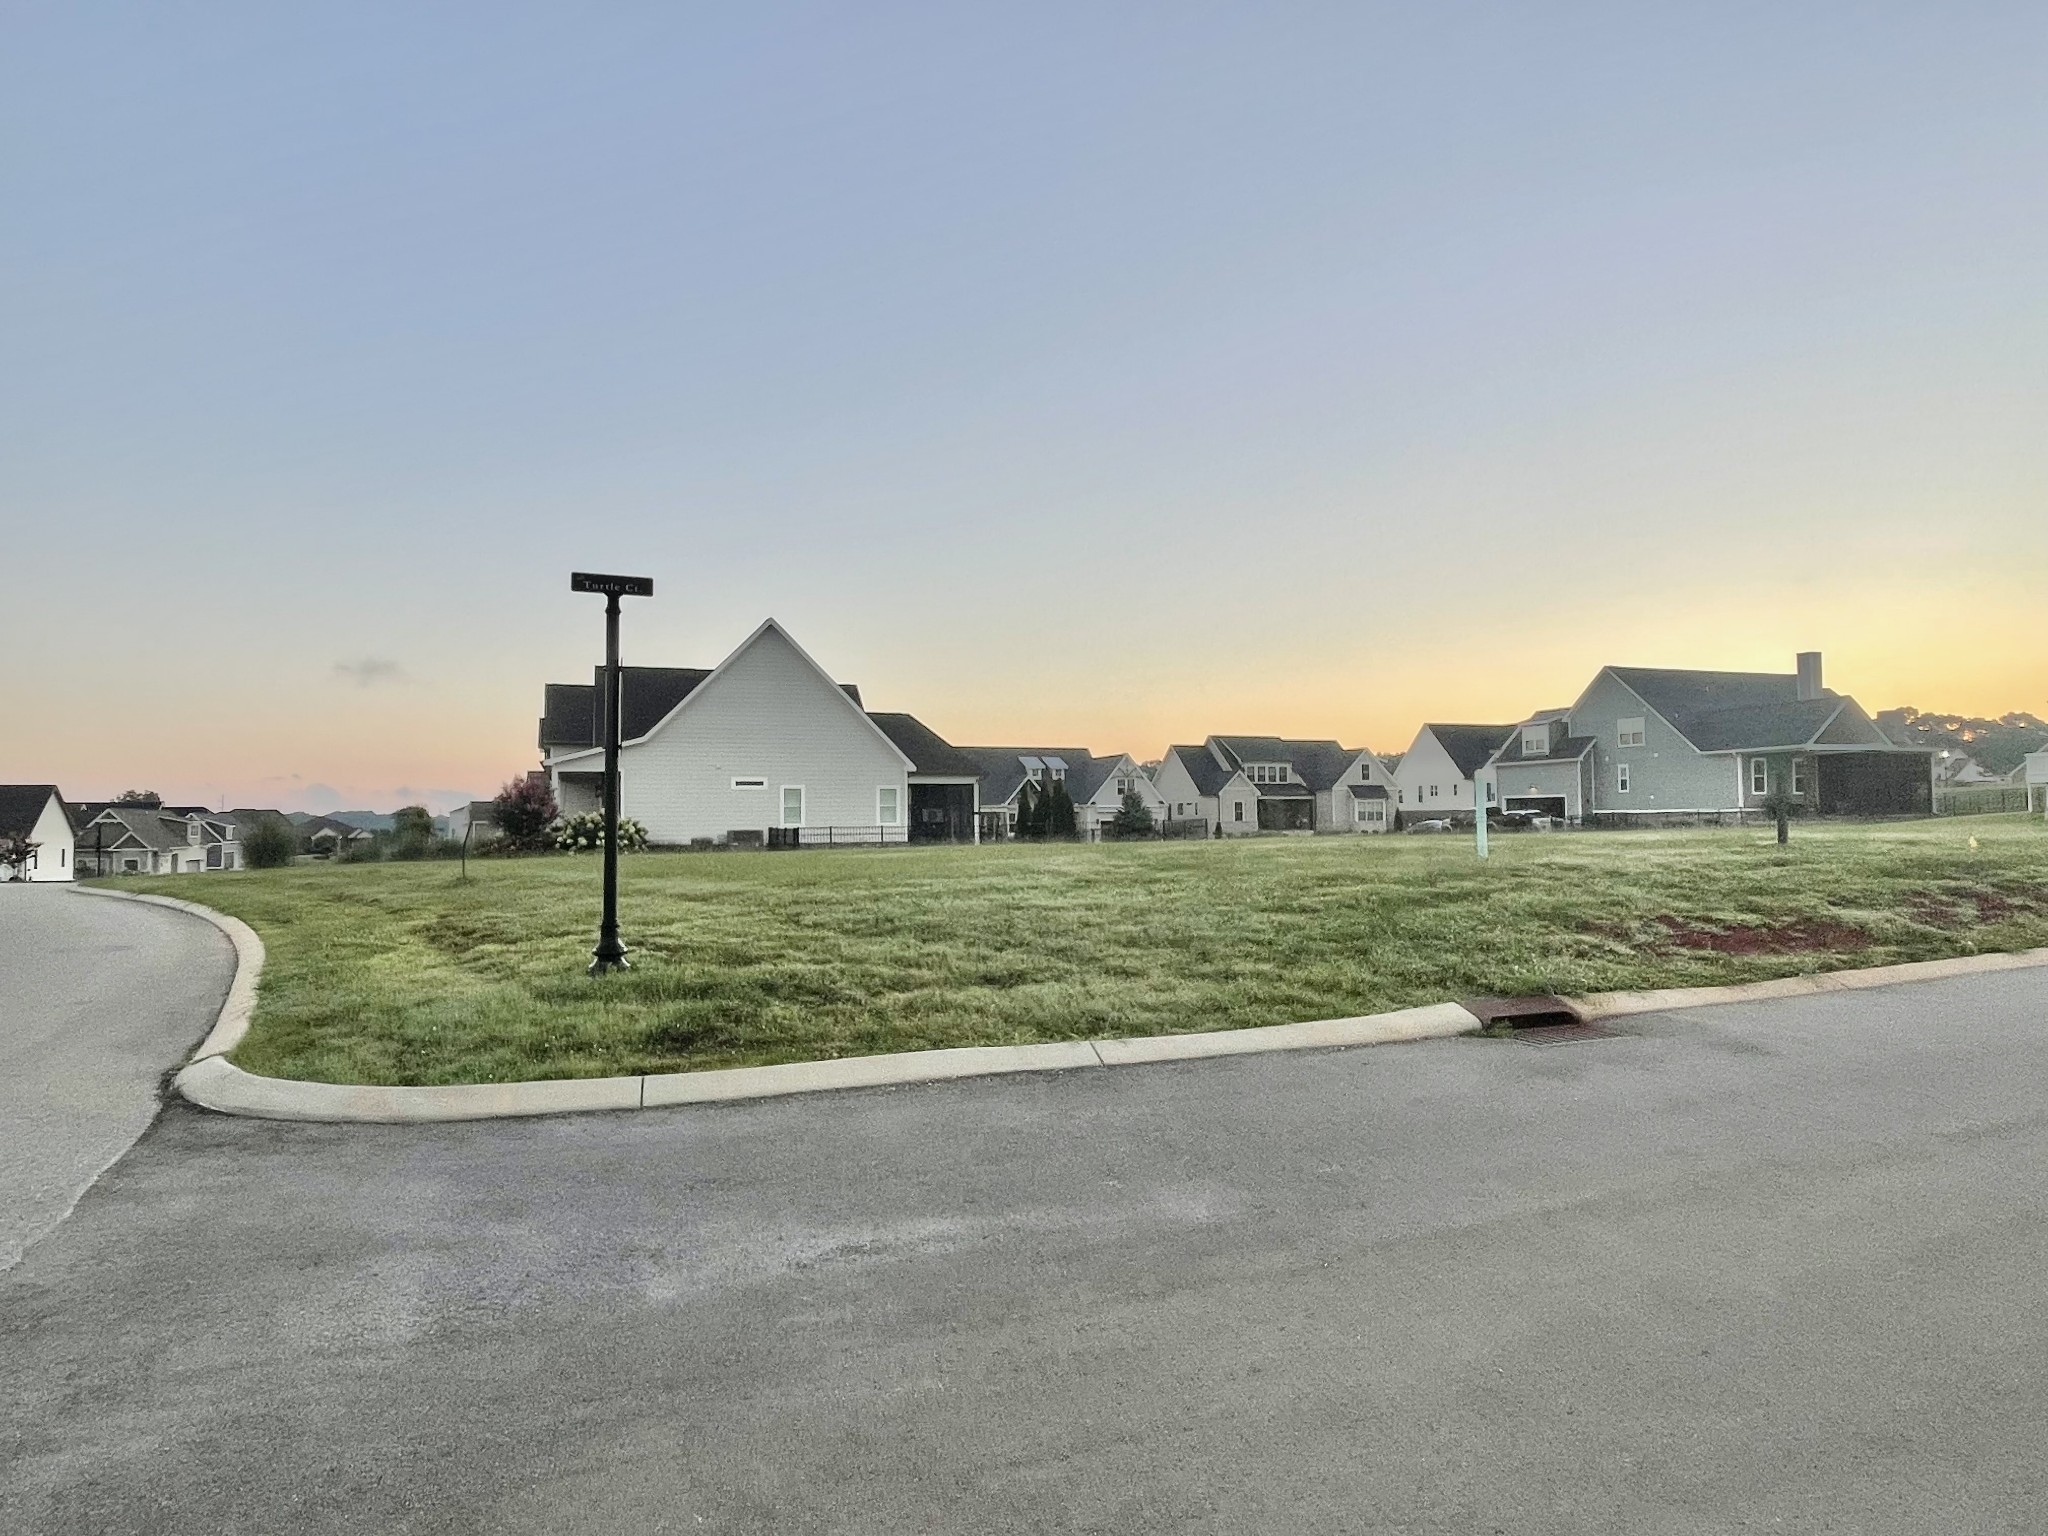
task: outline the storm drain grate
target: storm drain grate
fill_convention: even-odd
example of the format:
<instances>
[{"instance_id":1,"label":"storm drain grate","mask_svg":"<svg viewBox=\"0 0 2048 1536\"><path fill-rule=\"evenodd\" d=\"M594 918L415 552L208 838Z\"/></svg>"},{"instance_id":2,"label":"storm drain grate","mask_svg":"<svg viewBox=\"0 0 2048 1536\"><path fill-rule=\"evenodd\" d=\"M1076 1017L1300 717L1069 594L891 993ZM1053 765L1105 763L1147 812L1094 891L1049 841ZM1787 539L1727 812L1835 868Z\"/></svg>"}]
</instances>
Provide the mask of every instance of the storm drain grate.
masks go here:
<instances>
[{"instance_id":1,"label":"storm drain grate","mask_svg":"<svg viewBox=\"0 0 2048 1536\"><path fill-rule=\"evenodd\" d=\"M1524 997L1482 997L1461 1000L1461 1005L1495 1034L1507 1033L1514 1039L1538 1046L1612 1037L1612 1031L1583 1018L1572 1004L1561 998L1545 995Z\"/></svg>"}]
</instances>

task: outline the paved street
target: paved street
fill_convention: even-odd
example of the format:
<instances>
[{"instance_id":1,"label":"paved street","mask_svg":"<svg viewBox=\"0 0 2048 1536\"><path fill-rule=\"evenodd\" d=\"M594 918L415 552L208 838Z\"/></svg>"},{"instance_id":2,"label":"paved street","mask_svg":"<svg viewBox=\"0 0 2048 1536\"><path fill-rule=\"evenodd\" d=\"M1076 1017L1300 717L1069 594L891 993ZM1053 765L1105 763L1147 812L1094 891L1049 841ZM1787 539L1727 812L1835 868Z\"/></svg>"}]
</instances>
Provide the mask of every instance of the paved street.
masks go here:
<instances>
[{"instance_id":1,"label":"paved street","mask_svg":"<svg viewBox=\"0 0 2048 1536\"><path fill-rule=\"evenodd\" d=\"M233 949L219 931L193 917L140 903L108 900L62 885L0 884L0 1099L0 1271L19 1261L24 1248L58 1221L103 1168L131 1145L155 1115L158 1086L166 1070L184 1060L210 1028L233 977Z\"/></svg>"},{"instance_id":2,"label":"paved street","mask_svg":"<svg viewBox=\"0 0 2048 1536\"><path fill-rule=\"evenodd\" d=\"M432 1128L345 1128L237 1122L174 1109L0 1285L0 1507L18 1532L1432 1532L2039 1532L2047 1509L2048 971L1641 1019L1627 1038L1546 1047L1473 1040L922 1087L708 1109Z\"/></svg>"}]
</instances>

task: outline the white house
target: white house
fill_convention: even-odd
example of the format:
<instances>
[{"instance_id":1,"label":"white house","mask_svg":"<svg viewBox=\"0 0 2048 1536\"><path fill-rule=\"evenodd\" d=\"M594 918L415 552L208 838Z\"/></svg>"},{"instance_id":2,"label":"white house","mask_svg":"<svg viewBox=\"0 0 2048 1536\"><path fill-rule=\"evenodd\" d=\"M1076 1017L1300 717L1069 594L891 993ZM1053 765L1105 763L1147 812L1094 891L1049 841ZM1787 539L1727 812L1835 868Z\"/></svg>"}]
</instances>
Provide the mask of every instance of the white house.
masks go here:
<instances>
[{"instance_id":1,"label":"white house","mask_svg":"<svg viewBox=\"0 0 2048 1536\"><path fill-rule=\"evenodd\" d=\"M74 828L70 812L56 785L0 785L0 840L11 844L21 839L32 846L18 866L0 862L0 881L19 879L31 882L69 881L75 878Z\"/></svg>"},{"instance_id":2,"label":"white house","mask_svg":"<svg viewBox=\"0 0 2048 1536\"><path fill-rule=\"evenodd\" d=\"M2029 812L2039 805L2045 817L2048 817L2048 750L2040 750L2028 754L2022 765L2023 782L2027 788Z\"/></svg>"},{"instance_id":3,"label":"white house","mask_svg":"<svg viewBox=\"0 0 2048 1536\"><path fill-rule=\"evenodd\" d=\"M1172 820L1205 819L1214 835L1237 836L1266 831L1373 833L1389 831L1395 779L1371 751L1344 747L1331 740L1295 740L1268 736L1212 735L1199 746L1170 746L1153 780Z\"/></svg>"},{"instance_id":4,"label":"white house","mask_svg":"<svg viewBox=\"0 0 2048 1536\"><path fill-rule=\"evenodd\" d=\"M1488 762L1518 728L1511 724L1468 724L1430 723L1423 725L1393 774L1396 782L1396 811L1405 825L1423 819L1472 820Z\"/></svg>"},{"instance_id":5,"label":"white house","mask_svg":"<svg viewBox=\"0 0 2048 1536\"><path fill-rule=\"evenodd\" d=\"M473 800L457 808L448 815L445 821L445 838L460 844L466 840L469 847L478 847L500 835L496 820L496 802L491 800Z\"/></svg>"},{"instance_id":6,"label":"white house","mask_svg":"<svg viewBox=\"0 0 2048 1536\"><path fill-rule=\"evenodd\" d=\"M1120 809L1124 793L1135 793L1157 822L1167 819L1167 802L1130 754L1099 756L1077 747L1024 746L1020 747L970 747L958 749L974 762L980 776L980 808L983 836L998 839L1014 835L1023 786L1028 783L1044 788L1060 782L1075 805L1076 832L1083 840L1099 841Z\"/></svg>"},{"instance_id":7,"label":"white house","mask_svg":"<svg viewBox=\"0 0 2048 1536\"><path fill-rule=\"evenodd\" d=\"M975 829L973 776L944 743L907 716L886 716L908 740L920 733L932 742L929 767L899 745L881 720L865 713L856 688L836 682L771 617L713 669L621 668L620 814L640 821L653 843L750 842L788 836L804 844L913 841L913 832L971 840ZM600 666L591 685L548 685L539 739L550 786L564 814L599 809L603 773L604 675Z\"/></svg>"}]
</instances>

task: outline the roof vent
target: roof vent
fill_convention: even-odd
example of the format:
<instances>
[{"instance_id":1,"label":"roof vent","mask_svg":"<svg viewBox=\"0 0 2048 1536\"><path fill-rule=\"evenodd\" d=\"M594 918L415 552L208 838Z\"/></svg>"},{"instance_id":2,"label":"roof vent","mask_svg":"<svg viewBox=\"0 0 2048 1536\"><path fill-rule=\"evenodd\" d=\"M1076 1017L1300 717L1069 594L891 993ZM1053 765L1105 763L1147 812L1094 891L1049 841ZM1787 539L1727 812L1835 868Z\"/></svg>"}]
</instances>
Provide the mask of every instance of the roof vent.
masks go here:
<instances>
[{"instance_id":1,"label":"roof vent","mask_svg":"<svg viewBox=\"0 0 2048 1536\"><path fill-rule=\"evenodd\" d=\"M1818 652L1804 652L1797 655L1797 699L1802 702L1818 700L1823 697L1824 691L1822 680L1822 654Z\"/></svg>"}]
</instances>

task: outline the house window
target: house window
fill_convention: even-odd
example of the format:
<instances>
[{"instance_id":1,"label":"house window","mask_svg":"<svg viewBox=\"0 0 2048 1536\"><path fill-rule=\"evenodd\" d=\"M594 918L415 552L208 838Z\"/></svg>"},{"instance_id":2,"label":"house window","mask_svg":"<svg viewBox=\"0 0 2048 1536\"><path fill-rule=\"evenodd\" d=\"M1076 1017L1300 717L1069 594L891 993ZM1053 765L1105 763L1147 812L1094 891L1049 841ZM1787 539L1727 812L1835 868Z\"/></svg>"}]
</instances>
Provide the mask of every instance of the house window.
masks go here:
<instances>
[{"instance_id":1,"label":"house window","mask_svg":"<svg viewBox=\"0 0 2048 1536\"><path fill-rule=\"evenodd\" d=\"M1134 792L1134 781L1129 778L1118 778L1115 782L1115 792L1120 797Z\"/></svg>"},{"instance_id":2,"label":"house window","mask_svg":"<svg viewBox=\"0 0 2048 1536\"><path fill-rule=\"evenodd\" d=\"M1439 786L1431 785L1428 792L1429 796L1432 800L1439 798Z\"/></svg>"},{"instance_id":3,"label":"house window","mask_svg":"<svg viewBox=\"0 0 2048 1536\"><path fill-rule=\"evenodd\" d=\"M1790 768L1790 793L1796 797L1806 794L1806 765L1804 759L1794 758Z\"/></svg>"},{"instance_id":4,"label":"house window","mask_svg":"<svg viewBox=\"0 0 2048 1536\"><path fill-rule=\"evenodd\" d=\"M899 815L899 800L900 790L893 786L878 787L877 796L877 820L879 825L886 828L898 825Z\"/></svg>"},{"instance_id":5,"label":"house window","mask_svg":"<svg viewBox=\"0 0 2048 1536\"><path fill-rule=\"evenodd\" d=\"M1244 803L1242 800L1234 801L1234 820L1238 822L1243 822L1245 818L1244 813Z\"/></svg>"},{"instance_id":6,"label":"house window","mask_svg":"<svg viewBox=\"0 0 2048 1536\"><path fill-rule=\"evenodd\" d=\"M68 850L60 848L59 852L60 858L60 868L65 868L68 864Z\"/></svg>"},{"instance_id":7,"label":"house window","mask_svg":"<svg viewBox=\"0 0 2048 1536\"><path fill-rule=\"evenodd\" d=\"M1641 717L1619 719L1617 723L1617 737L1618 745L1625 747L1646 745L1645 719Z\"/></svg>"},{"instance_id":8,"label":"house window","mask_svg":"<svg viewBox=\"0 0 2048 1536\"><path fill-rule=\"evenodd\" d=\"M1405 804L1405 788L1397 788L1397 804Z\"/></svg>"},{"instance_id":9,"label":"house window","mask_svg":"<svg viewBox=\"0 0 2048 1536\"><path fill-rule=\"evenodd\" d=\"M1525 727L1522 733L1521 742L1523 756L1538 757L1547 755L1549 750L1549 728L1547 724L1539 726Z\"/></svg>"},{"instance_id":10,"label":"house window","mask_svg":"<svg viewBox=\"0 0 2048 1536\"><path fill-rule=\"evenodd\" d=\"M122 867L125 872L139 872L139 863L137 859L133 858L125 858L122 863Z\"/></svg>"},{"instance_id":11,"label":"house window","mask_svg":"<svg viewBox=\"0 0 2048 1536\"><path fill-rule=\"evenodd\" d=\"M1759 757L1751 761L1750 782L1752 794L1759 796L1767 795L1769 791L1768 761Z\"/></svg>"},{"instance_id":12,"label":"house window","mask_svg":"<svg viewBox=\"0 0 2048 1536\"><path fill-rule=\"evenodd\" d=\"M732 787L736 790L765 788L765 778L735 777L732 781Z\"/></svg>"},{"instance_id":13,"label":"house window","mask_svg":"<svg viewBox=\"0 0 2048 1536\"><path fill-rule=\"evenodd\" d=\"M1630 764L1625 763L1616 763L1616 787L1618 793L1628 793L1631 788Z\"/></svg>"},{"instance_id":14,"label":"house window","mask_svg":"<svg viewBox=\"0 0 2048 1536\"><path fill-rule=\"evenodd\" d=\"M782 791L782 826L787 827L801 827L804 823L804 790L802 786L783 786Z\"/></svg>"}]
</instances>

